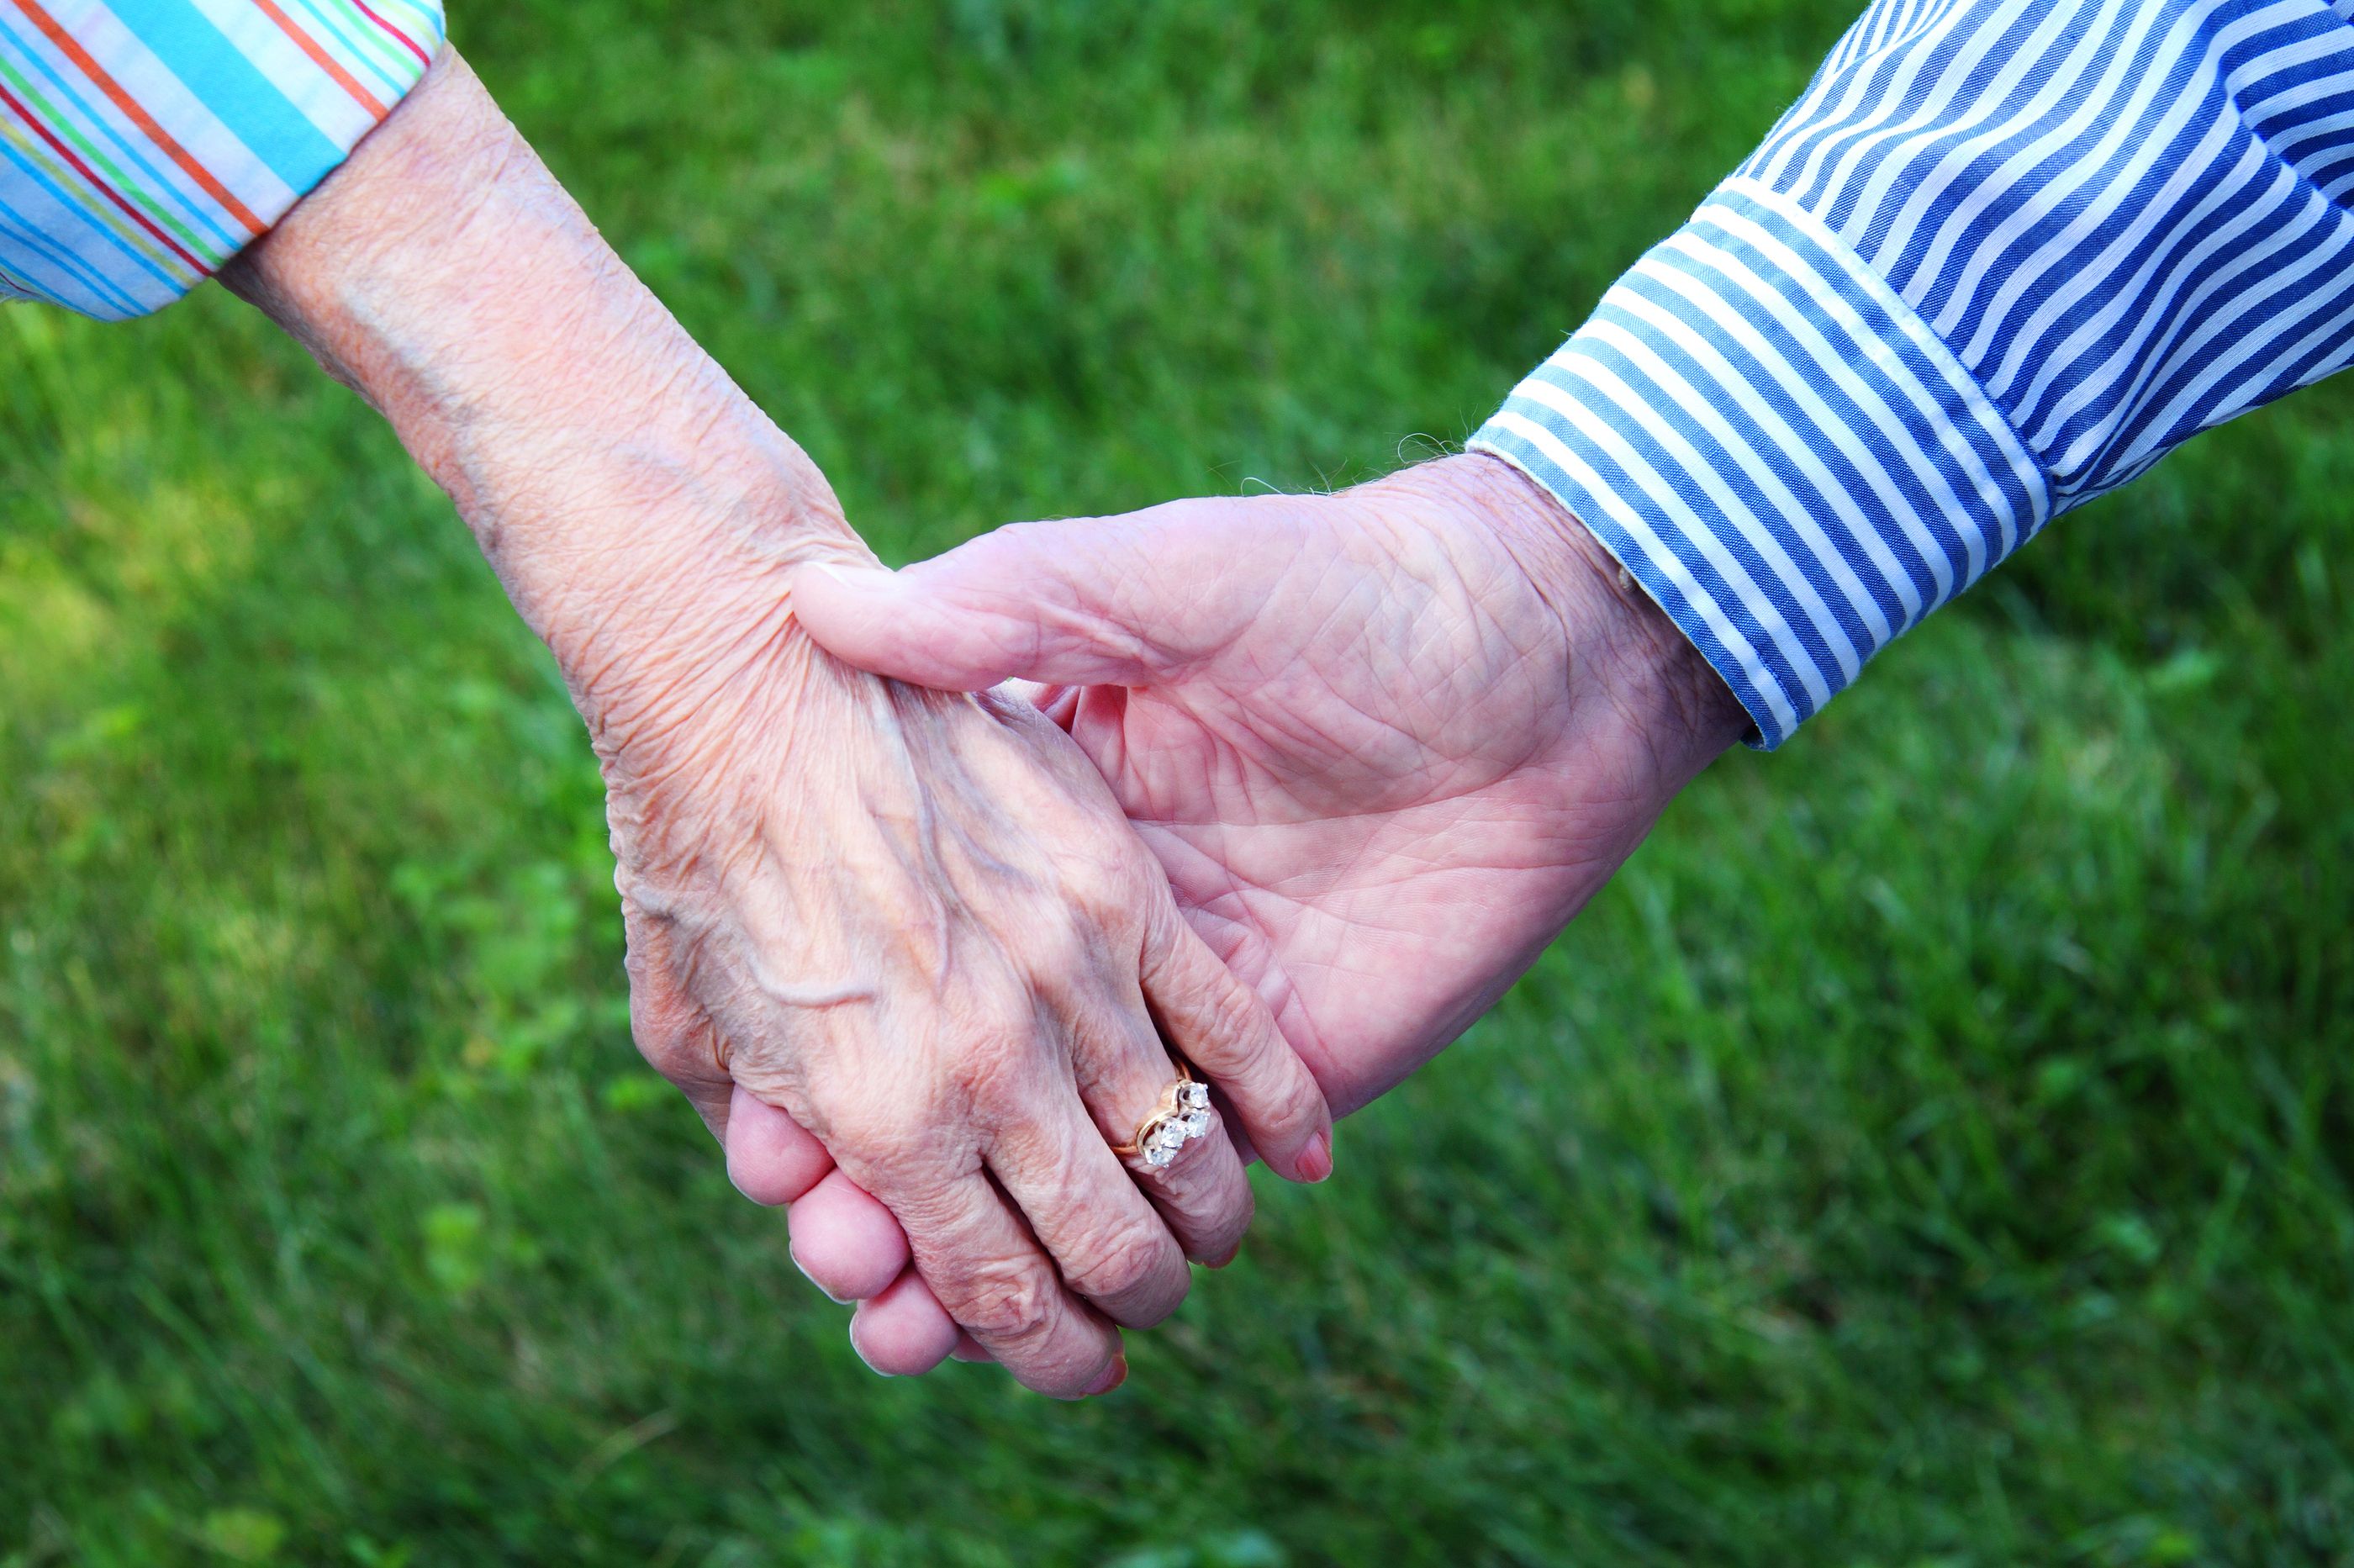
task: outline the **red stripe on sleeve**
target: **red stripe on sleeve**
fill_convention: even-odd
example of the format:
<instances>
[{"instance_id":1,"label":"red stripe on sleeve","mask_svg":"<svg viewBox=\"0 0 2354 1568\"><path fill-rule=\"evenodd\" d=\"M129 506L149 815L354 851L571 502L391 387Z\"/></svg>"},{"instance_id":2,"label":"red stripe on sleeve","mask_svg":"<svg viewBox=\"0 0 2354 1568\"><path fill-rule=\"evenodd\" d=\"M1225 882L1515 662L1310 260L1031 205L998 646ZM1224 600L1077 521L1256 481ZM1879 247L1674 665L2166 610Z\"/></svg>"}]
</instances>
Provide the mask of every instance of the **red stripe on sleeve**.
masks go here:
<instances>
[{"instance_id":1,"label":"red stripe on sleeve","mask_svg":"<svg viewBox=\"0 0 2354 1568\"><path fill-rule=\"evenodd\" d=\"M427 53L416 41L387 21L362 0L350 0L355 8L397 41L422 64L430 65L430 60Z\"/></svg>"},{"instance_id":2,"label":"red stripe on sleeve","mask_svg":"<svg viewBox=\"0 0 2354 1568\"><path fill-rule=\"evenodd\" d=\"M48 124L4 87L0 85L0 101L31 128L50 148L71 165L84 180L200 276L208 275L209 268L180 245L97 175L51 131Z\"/></svg>"},{"instance_id":3,"label":"red stripe on sleeve","mask_svg":"<svg viewBox=\"0 0 2354 1568\"><path fill-rule=\"evenodd\" d=\"M268 228L156 122L137 100L114 80L70 32L64 28L35 0L13 0L20 11L164 153L248 231L249 237L258 238Z\"/></svg>"},{"instance_id":4,"label":"red stripe on sleeve","mask_svg":"<svg viewBox=\"0 0 2354 1568\"><path fill-rule=\"evenodd\" d=\"M314 39L301 28L271 0L252 0L253 5L278 26L316 67L334 81L376 121L381 122L389 111L388 107L373 95Z\"/></svg>"}]
</instances>

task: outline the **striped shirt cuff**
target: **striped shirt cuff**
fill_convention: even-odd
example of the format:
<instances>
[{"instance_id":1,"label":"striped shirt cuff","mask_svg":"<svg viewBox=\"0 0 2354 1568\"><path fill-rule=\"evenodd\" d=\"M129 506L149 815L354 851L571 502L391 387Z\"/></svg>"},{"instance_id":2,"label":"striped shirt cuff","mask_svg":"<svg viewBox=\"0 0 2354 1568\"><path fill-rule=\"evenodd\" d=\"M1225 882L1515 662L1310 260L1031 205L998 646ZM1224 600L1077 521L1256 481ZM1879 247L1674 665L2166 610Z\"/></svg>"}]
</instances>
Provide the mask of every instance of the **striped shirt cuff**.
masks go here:
<instances>
[{"instance_id":1,"label":"striped shirt cuff","mask_svg":"<svg viewBox=\"0 0 2354 1568\"><path fill-rule=\"evenodd\" d=\"M1737 177L1722 186L1684 228L1647 256L1606 294L1592 319L1514 393L1470 445L1511 461L1564 501L1690 637L1754 717L1753 744L1771 750L1853 680L1868 659L2003 560L2052 516L2049 480L1999 409L1942 341L1845 245L1808 212L1766 187Z\"/></svg>"},{"instance_id":2,"label":"striped shirt cuff","mask_svg":"<svg viewBox=\"0 0 2354 1568\"><path fill-rule=\"evenodd\" d=\"M0 293L48 301L103 320L152 313L179 298L263 233L334 170L421 77L444 37L440 0L0 0Z\"/></svg>"}]
</instances>

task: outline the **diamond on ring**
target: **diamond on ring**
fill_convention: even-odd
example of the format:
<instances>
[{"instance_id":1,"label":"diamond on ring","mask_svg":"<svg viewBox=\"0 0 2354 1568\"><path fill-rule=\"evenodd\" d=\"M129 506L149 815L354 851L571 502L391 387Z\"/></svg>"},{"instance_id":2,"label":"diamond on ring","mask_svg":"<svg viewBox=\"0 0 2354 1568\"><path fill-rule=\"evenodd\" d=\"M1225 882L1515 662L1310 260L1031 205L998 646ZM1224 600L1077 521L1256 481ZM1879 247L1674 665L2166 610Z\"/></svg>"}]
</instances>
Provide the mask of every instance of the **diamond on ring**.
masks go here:
<instances>
[{"instance_id":1,"label":"diamond on ring","mask_svg":"<svg viewBox=\"0 0 2354 1568\"><path fill-rule=\"evenodd\" d=\"M1135 1143L1118 1148L1120 1154L1140 1157L1148 1168L1157 1170L1168 1167L1188 1143L1207 1134L1213 1125L1208 1086L1192 1078L1190 1073L1181 1066L1181 1077L1164 1091L1160 1105L1140 1128Z\"/></svg>"}]
</instances>

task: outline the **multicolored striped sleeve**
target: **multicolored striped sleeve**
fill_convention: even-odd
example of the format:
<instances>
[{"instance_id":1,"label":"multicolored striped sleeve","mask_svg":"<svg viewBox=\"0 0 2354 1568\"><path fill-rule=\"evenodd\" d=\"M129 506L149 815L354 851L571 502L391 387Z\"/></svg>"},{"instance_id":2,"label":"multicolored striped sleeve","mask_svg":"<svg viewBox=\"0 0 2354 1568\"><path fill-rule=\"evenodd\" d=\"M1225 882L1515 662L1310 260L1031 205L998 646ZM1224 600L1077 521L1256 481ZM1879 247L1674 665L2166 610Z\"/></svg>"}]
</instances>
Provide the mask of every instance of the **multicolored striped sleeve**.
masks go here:
<instances>
[{"instance_id":1,"label":"multicolored striped sleeve","mask_svg":"<svg viewBox=\"0 0 2354 1568\"><path fill-rule=\"evenodd\" d=\"M420 78L443 37L440 0L0 0L0 295L47 300L101 319L127 319L179 299L273 224L333 170Z\"/></svg>"},{"instance_id":2,"label":"multicolored striped sleeve","mask_svg":"<svg viewBox=\"0 0 2354 1568\"><path fill-rule=\"evenodd\" d=\"M1519 465L1564 501L1691 637L1750 711L1760 746L1777 746L1894 639L1979 578L2056 515L2137 477L2185 439L2344 367L2354 351L2354 0L1875 0L1757 153L1608 292L1589 322L1520 387L1473 443Z\"/></svg>"}]
</instances>

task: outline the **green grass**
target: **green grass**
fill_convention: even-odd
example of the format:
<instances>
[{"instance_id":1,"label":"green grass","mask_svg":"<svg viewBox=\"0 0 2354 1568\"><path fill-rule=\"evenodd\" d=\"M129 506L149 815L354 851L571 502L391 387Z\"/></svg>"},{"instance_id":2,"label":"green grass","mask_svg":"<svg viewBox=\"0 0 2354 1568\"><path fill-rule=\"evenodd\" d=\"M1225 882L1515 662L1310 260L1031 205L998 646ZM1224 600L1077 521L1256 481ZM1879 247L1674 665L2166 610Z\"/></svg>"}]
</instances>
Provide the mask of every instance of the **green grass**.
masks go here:
<instances>
[{"instance_id":1,"label":"green grass","mask_svg":"<svg viewBox=\"0 0 2354 1568\"><path fill-rule=\"evenodd\" d=\"M631 1052L594 766L561 691L443 503L366 411L216 290L155 321L109 330L30 309L0 316L0 1563L1310 1564L2354 1563L2354 396L2326 387L2207 440L2130 493L2075 518L1883 663L1785 754L1717 768L1525 985L1425 1076L1345 1128L1331 1190L1267 1186L1254 1246L1138 1351L1129 1390L1079 1409L1033 1401L987 1368L879 1382L784 1255L781 1223L734 1197L699 1127ZM461 40L527 132L679 315L828 469L867 535L903 558L1010 518L1362 477L1462 435L1766 126L1845 20L1838 0L520 0L458 6Z\"/></svg>"}]
</instances>

